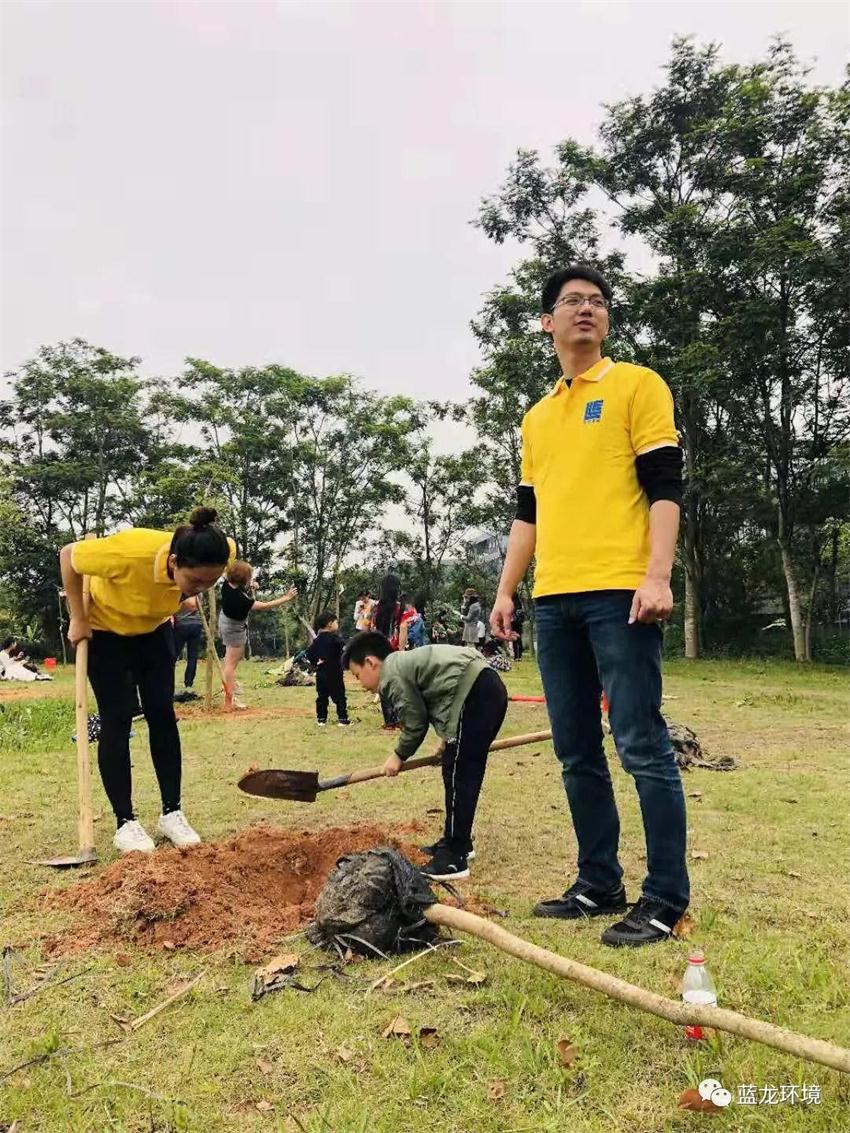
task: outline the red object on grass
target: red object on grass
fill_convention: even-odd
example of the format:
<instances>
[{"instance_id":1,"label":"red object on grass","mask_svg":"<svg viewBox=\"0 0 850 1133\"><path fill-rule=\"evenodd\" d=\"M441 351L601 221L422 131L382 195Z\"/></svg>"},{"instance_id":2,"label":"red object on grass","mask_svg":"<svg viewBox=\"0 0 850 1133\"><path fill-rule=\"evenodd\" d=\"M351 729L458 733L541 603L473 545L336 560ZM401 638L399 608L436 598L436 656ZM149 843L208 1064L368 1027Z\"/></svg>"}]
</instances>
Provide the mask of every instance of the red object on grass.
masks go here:
<instances>
[{"instance_id":1,"label":"red object on grass","mask_svg":"<svg viewBox=\"0 0 850 1133\"><path fill-rule=\"evenodd\" d=\"M545 703L545 696L513 695L509 697L509 701L515 702L536 703Z\"/></svg>"},{"instance_id":2,"label":"red object on grass","mask_svg":"<svg viewBox=\"0 0 850 1133\"><path fill-rule=\"evenodd\" d=\"M46 657L44 660L44 667L47 669L55 669L57 666L57 661L55 657Z\"/></svg>"}]
</instances>

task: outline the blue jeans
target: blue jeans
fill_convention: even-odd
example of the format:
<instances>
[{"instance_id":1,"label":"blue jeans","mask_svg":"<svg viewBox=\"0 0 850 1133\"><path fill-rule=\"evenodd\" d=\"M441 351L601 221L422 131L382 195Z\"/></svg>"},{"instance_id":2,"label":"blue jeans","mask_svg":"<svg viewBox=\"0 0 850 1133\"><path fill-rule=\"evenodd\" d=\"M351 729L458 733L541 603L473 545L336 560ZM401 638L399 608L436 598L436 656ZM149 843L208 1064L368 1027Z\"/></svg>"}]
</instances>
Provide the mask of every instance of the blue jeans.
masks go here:
<instances>
[{"instance_id":1,"label":"blue jeans","mask_svg":"<svg viewBox=\"0 0 850 1133\"><path fill-rule=\"evenodd\" d=\"M603 747L600 700L603 687L607 695L612 732L622 765L634 778L640 802L647 850L647 871L642 893L682 912L689 903L689 882L686 864L686 817L684 793L665 722L661 714L661 659L662 631L658 625L627 624L633 591L611 590L540 598L536 603L538 656L556 752L562 766L562 774L577 839L579 878L606 894L619 888L624 873L617 857L620 827L609 770Z\"/></svg>"}]
</instances>

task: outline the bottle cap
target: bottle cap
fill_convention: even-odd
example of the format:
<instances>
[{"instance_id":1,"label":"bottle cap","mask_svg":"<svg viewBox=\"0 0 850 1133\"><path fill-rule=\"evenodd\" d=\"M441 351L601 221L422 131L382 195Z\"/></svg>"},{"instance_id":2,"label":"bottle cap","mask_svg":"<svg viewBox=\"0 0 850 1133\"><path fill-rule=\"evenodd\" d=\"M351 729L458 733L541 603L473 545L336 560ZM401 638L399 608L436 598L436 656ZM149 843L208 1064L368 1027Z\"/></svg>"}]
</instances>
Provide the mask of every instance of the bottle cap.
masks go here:
<instances>
[{"instance_id":1,"label":"bottle cap","mask_svg":"<svg viewBox=\"0 0 850 1133\"><path fill-rule=\"evenodd\" d=\"M691 964L700 965L705 963L705 953L701 950L695 950L688 956L688 962Z\"/></svg>"}]
</instances>

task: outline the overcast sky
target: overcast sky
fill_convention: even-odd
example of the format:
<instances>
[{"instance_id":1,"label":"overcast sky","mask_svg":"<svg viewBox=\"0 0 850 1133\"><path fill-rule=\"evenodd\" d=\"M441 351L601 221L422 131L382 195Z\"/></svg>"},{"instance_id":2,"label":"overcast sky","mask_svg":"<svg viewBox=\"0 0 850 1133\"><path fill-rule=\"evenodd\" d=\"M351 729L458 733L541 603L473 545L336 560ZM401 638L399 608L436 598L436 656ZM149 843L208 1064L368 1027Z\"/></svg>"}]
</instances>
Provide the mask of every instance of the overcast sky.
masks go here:
<instances>
[{"instance_id":1,"label":"overcast sky","mask_svg":"<svg viewBox=\"0 0 850 1133\"><path fill-rule=\"evenodd\" d=\"M821 83L840 83L849 43L844 2L661 3L594 0L533 2L251 3L102 2L2 3L4 75L2 369L14 368L42 344L78 336L121 353L143 355L145 373L176 373L189 353L229 366L277 361L316 376L349 370L385 392L461 398L478 353L468 325L484 292L506 276L517 249L494 247L470 224L481 196L496 190L517 147L550 148L566 136L592 141L604 103L648 90L658 82L674 34L720 40L728 62L761 58L773 33L785 31Z\"/></svg>"}]
</instances>

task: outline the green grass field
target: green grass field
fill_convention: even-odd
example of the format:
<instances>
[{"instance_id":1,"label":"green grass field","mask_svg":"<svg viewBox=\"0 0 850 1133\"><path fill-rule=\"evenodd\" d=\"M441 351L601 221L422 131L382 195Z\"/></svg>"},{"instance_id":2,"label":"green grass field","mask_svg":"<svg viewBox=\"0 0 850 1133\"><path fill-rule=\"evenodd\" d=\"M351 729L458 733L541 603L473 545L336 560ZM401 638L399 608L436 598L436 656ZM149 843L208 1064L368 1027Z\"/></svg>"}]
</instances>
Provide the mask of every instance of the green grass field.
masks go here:
<instances>
[{"instance_id":1,"label":"green grass field","mask_svg":"<svg viewBox=\"0 0 850 1133\"><path fill-rule=\"evenodd\" d=\"M0 1081L0 1128L25 1133L309 1131L313 1133L656 1133L700 1128L711 1122L728 1129L835 1133L849 1127L850 1078L750 1043L722 1036L709 1047L689 1048L675 1027L469 941L414 962L389 993L366 993L388 962L354 964L310 995L288 990L251 1002L252 967L231 953L145 952L134 949L64 958L51 973L58 984L0 1012L0 1078L20 1062L57 1052ZM841 671L756 663L668 664L666 714L693 727L711 753L733 755L742 765L730 774L696 771L686 774L689 810L694 936L631 954L602 948L599 921L572 926L531 919L534 900L559 893L571 877L575 851L557 764L550 745L502 753L491 760L476 827L478 856L465 890L509 912L504 926L520 936L675 998L690 945L704 946L722 1005L849 1046L850 1014L847 881L850 856L846 674ZM235 777L250 763L338 772L382 760L392 747L366 694L350 690L356 728L316 730L310 717L184 720L184 810L208 841L261 821L304 830L351 823L420 821L437 834L440 776L430 770L322 796L311 806L246 798L234 789ZM31 866L26 860L76 849L76 799L71 676L63 672L52 686L34 686L19 698L0 688L0 813L2 942L16 949L6 961L16 992L39 980L39 934L66 925L43 901L45 891L74 884L80 876ZM707 1076L717 1077L737 1098L739 1084L820 1086L821 1104L733 1104L719 1117L677 1110L678 1095ZM623 821L622 854L629 894L637 896L644 863L642 833L632 783L617 765L614 776ZM312 691L280 689L255 664L243 666L252 705L312 707ZM142 821L154 827L158 801L142 723L134 747L136 805ZM205 971L193 992L127 1038L110 1016L137 1017L162 1000L177 983ZM381 1037L395 1015L438 1031L436 1046ZM102 861L111 861L112 820L99 782L95 782L96 837ZM503 735L546 727L543 709L513 704ZM513 692L539 692L536 666L526 661L507 678ZM453 957L488 976L481 987L447 982ZM299 951L305 981L324 959L299 938L281 949ZM559 1039L569 1038L577 1058L564 1068L556 1050ZM406 993L403 984L430 982Z\"/></svg>"}]
</instances>

